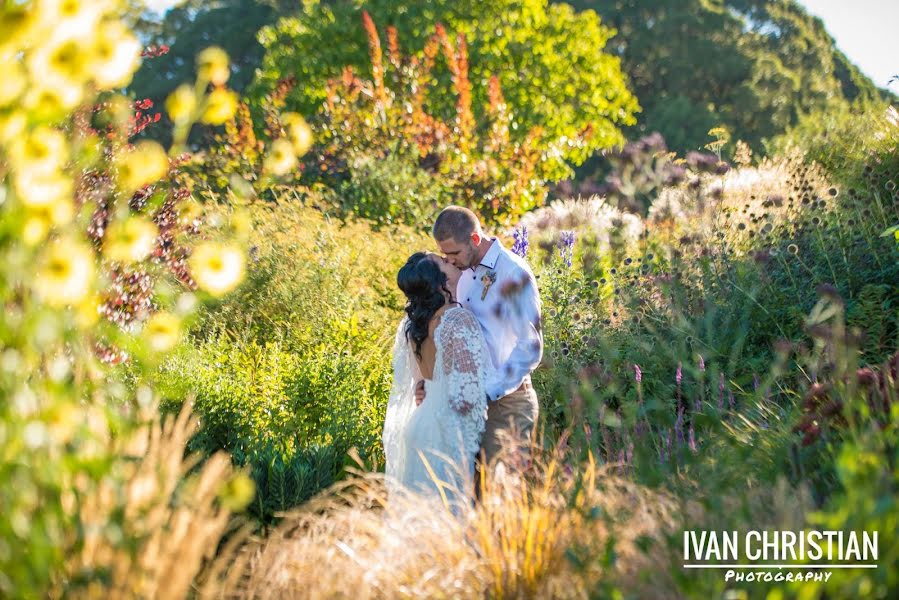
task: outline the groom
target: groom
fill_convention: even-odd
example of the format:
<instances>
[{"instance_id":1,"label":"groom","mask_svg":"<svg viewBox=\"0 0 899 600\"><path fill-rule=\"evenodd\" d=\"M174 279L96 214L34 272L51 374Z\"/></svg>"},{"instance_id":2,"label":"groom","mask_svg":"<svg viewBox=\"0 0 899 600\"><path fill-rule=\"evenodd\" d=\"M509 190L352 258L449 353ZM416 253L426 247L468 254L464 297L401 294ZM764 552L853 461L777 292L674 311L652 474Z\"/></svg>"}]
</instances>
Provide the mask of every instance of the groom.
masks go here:
<instances>
[{"instance_id":1,"label":"groom","mask_svg":"<svg viewBox=\"0 0 899 600\"><path fill-rule=\"evenodd\" d=\"M488 409L486 428L482 443L485 460L489 465L503 447L504 441L511 442L520 459L525 459L539 412L537 396L532 386L530 375L542 359L543 342L540 318L540 300L534 275L525 261L502 246L498 239L485 237L478 219L472 211L460 206L450 206L439 214L431 231L446 260L463 271L457 287L457 300L475 315L484 333L496 375L486 382ZM422 384L416 387L416 400L420 405L425 395Z\"/></svg>"}]
</instances>

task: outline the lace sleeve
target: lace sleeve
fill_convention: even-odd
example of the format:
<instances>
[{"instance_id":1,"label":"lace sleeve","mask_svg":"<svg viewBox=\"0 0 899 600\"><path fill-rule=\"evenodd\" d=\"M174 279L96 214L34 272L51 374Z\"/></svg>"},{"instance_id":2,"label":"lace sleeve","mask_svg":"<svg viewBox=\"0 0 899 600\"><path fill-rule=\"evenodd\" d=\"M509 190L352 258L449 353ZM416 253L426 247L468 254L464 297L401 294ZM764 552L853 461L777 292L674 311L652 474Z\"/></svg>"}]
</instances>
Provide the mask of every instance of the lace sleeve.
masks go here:
<instances>
[{"instance_id":1,"label":"lace sleeve","mask_svg":"<svg viewBox=\"0 0 899 600\"><path fill-rule=\"evenodd\" d=\"M445 316L448 320L441 329L440 349L441 353L440 368L446 385L448 405L462 418L466 449L476 453L480 445L480 437L485 425L486 399L486 374L489 358L481 329L475 318L469 311L460 309Z\"/></svg>"}]
</instances>

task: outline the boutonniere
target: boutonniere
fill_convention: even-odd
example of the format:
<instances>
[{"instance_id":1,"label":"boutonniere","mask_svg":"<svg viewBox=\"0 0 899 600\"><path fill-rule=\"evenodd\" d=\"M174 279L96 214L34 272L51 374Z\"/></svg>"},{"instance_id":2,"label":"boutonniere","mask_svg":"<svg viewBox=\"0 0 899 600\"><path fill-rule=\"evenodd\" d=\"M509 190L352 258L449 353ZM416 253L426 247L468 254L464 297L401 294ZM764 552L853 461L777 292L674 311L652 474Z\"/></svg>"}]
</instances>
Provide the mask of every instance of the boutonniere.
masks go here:
<instances>
[{"instance_id":1,"label":"boutonniere","mask_svg":"<svg viewBox=\"0 0 899 600\"><path fill-rule=\"evenodd\" d=\"M484 300L490 288L495 282L497 278L497 274L495 270L490 270L481 276L481 281L484 287L483 288L481 296L481 300Z\"/></svg>"}]
</instances>

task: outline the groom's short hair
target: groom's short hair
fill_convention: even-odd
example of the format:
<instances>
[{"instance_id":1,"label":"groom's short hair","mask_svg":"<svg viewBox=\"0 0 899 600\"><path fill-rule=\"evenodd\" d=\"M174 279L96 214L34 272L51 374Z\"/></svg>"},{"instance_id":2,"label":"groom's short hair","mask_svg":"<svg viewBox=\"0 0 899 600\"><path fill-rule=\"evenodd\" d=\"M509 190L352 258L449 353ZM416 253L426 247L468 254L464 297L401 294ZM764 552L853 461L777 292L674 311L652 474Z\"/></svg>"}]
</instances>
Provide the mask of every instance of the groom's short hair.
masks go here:
<instances>
[{"instance_id":1,"label":"groom's short hair","mask_svg":"<svg viewBox=\"0 0 899 600\"><path fill-rule=\"evenodd\" d=\"M455 241L461 243L469 239L475 231L480 232L480 224L477 216L470 210L461 206L449 206L441 211L434 222L432 232L433 238L439 242L451 238Z\"/></svg>"}]
</instances>

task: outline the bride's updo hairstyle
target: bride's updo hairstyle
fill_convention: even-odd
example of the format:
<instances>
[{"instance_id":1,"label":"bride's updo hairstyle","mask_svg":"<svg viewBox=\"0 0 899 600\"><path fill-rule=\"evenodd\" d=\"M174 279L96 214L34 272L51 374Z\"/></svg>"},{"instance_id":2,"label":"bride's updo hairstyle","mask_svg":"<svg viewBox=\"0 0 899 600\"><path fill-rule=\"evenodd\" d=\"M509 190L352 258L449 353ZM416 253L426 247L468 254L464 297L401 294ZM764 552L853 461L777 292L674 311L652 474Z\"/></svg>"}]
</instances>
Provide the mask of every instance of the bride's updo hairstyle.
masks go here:
<instances>
[{"instance_id":1,"label":"bride's updo hairstyle","mask_svg":"<svg viewBox=\"0 0 899 600\"><path fill-rule=\"evenodd\" d=\"M399 271L397 277L397 285L407 297L405 309L408 319L405 332L407 340L413 342L416 355L421 359L421 347L428 335L430 321L436 312L447 303L445 294L450 294L447 284L447 277L440 269L436 262L425 252L417 252L411 256Z\"/></svg>"}]
</instances>

